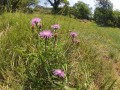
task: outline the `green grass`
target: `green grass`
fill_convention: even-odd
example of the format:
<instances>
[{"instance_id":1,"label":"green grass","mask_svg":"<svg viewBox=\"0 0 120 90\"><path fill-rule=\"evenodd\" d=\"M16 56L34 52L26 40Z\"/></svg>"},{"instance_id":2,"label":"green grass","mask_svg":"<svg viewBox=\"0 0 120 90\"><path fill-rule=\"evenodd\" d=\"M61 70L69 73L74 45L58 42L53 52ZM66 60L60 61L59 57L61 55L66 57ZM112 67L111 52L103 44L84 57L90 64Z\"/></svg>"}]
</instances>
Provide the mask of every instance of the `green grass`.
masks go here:
<instances>
[{"instance_id":1,"label":"green grass","mask_svg":"<svg viewBox=\"0 0 120 90\"><path fill-rule=\"evenodd\" d=\"M12 13L5 13L0 16L0 32L5 32L0 38L0 76L0 89L4 88L7 90L65 90L63 89L71 90L112 90L110 89L116 90L120 90L119 83L119 75L118 75L120 68L118 71L114 66L118 65L120 61L120 29L118 28L104 27L100 27L93 22L81 22L80 20L67 17L58 15L38 14L40 13L34 14ZM30 22L33 17L38 17L42 19L43 29L51 29L51 25L58 22L61 26L60 30L58 30L58 43L56 48L53 48L53 39L50 38L47 52L44 52L44 40L40 38L37 38L37 34L32 33ZM67 76L63 79L56 77L52 75L52 71L57 68L60 68L64 70ZM80 41L79 45L71 44L70 31L74 31L78 33L77 39Z\"/></svg>"}]
</instances>

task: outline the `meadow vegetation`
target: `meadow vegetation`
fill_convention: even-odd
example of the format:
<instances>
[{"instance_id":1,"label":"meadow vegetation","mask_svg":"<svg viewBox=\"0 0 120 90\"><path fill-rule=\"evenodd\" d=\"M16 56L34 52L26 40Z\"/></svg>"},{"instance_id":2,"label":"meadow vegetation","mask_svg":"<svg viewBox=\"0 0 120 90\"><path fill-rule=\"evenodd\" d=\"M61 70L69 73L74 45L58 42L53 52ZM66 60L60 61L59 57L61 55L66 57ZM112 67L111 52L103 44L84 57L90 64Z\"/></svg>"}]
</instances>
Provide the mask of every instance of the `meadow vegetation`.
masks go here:
<instances>
[{"instance_id":1,"label":"meadow vegetation","mask_svg":"<svg viewBox=\"0 0 120 90\"><path fill-rule=\"evenodd\" d=\"M7 90L119 90L120 88L120 67L119 69L120 61L120 32L119 28L105 27L101 27L96 24L92 21L83 22L77 19L70 18L66 16L56 15L51 15L38 13L34 14L25 14L17 12L15 13L5 13L0 16L0 31L3 35L0 35L0 90ZM52 30L50 26L54 24L59 24L60 28L57 32L57 41L54 47L54 37L48 39L46 49L45 51L45 40L38 36L39 32L46 30ZM41 18L42 27L40 31L36 32L37 28L32 29L31 20L36 17ZM65 73L64 77L55 76L52 72L56 69L61 69ZM79 41L76 43L72 42L70 34L72 32L77 32L77 37L75 38Z\"/></svg>"}]
</instances>

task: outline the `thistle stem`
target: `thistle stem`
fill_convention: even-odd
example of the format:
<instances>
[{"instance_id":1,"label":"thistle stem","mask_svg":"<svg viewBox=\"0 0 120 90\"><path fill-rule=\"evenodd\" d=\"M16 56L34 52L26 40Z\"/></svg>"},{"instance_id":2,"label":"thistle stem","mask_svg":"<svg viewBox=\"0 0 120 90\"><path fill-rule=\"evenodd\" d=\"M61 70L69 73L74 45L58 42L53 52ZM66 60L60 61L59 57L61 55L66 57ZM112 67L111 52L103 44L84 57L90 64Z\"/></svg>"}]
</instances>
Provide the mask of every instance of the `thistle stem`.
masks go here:
<instances>
[{"instance_id":1,"label":"thistle stem","mask_svg":"<svg viewBox=\"0 0 120 90\"><path fill-rule=\"evenodd\" d=\"M54 38L54 47L56 47L57 39L56 35Z\"/></svg>"},{"instance_id":2,"label":"thistle stem","mask_svg":"<svg viewBox=\"0 0 120 90\"><path fill-rule=\"evenodd\" d=\"M56 47L57 41L57 32L55 28L54 32L55 36L54 34L54 47Z\"/></svg>"},{"instance_id":3,"label":"thistle stem","mask_svg":"<svg viewBox=\"0 0 120 90\"><path fill-rule=\"evenodd\" d=\"M45 51L47 51L47 38L45 38Z\"/></svg>"},{"instance_id":4,"label":"thistle stem","mask_svg":"<svg viewBox=\"0 0 120 90\"><path fill-rule=\"evenodd\" d=\"M75 38L72 37L72 43L74 43L75 39Z\"/></svg>"}]
</instances>

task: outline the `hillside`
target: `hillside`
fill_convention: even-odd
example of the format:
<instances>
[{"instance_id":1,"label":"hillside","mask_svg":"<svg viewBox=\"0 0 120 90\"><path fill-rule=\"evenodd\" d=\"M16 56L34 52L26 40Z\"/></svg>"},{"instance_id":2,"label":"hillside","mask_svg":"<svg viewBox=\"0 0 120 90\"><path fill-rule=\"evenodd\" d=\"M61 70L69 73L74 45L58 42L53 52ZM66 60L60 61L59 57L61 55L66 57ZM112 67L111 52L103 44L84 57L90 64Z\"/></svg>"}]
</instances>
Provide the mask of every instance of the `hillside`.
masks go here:
<instances>
[{"instance_id":1,"label":"hillside","mask_svg":"<svg viewBox=\"0 0 120 90\"><path fill-rule=\"evenodd\" d=\"M67 17L58 15L50 15L38 13L36 14L11 13L6 13L0 16L0 33L1 31L0 38L0 89L11 90L63 90L64 87L67 90L101 90L99 89L106 90L120 90L120 66L119 68L120 62L120 29L118 28L105 27L101 27L97 25L91 21L83 22L80 20ZM51 25L56 23L60 24L61 28L57 31L58 37L57 45L55 50L52 45L53 38L48 41L47 52L43 52L44 50L44 40L40 38L38 39L36 33L32 32L30 23L32 18L37 17L42 18L42 30L47 30L51 29ZM66 76L63 78L54 77L51 73L53 69L58 69L56 68L60 68L64 70ZM79 40L79 44L72 44L70 34L71 31L78 33L77 40Z\"/></svg>"}]
</instances>

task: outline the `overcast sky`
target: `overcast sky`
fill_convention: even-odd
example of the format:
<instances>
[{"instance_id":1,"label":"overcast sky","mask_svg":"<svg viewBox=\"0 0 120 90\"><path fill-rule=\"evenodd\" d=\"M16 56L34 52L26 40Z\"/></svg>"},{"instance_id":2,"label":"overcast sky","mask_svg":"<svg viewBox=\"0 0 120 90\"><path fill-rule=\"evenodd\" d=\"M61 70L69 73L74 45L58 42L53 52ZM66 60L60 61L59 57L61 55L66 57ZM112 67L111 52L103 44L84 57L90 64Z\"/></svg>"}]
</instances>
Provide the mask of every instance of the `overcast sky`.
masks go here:
<instances>
[{"instance_id":1,"label":"overcast sky","mask_svg":"<svg viewBox=\"0 0 120 90\"><path fill-rule=\"evenodd\" d=\"M88 4L89 4L89 6L93 8L94 11L95 5L95 0L67 0L69 1L71 6L73 5L78 1L82 1ZM116 10L116 9L120 10L120 0L110 0L113 4L113 9ZM41 0L41 4L39 5L44 5L44 0Z\"/></svg>"}]
</instances>

